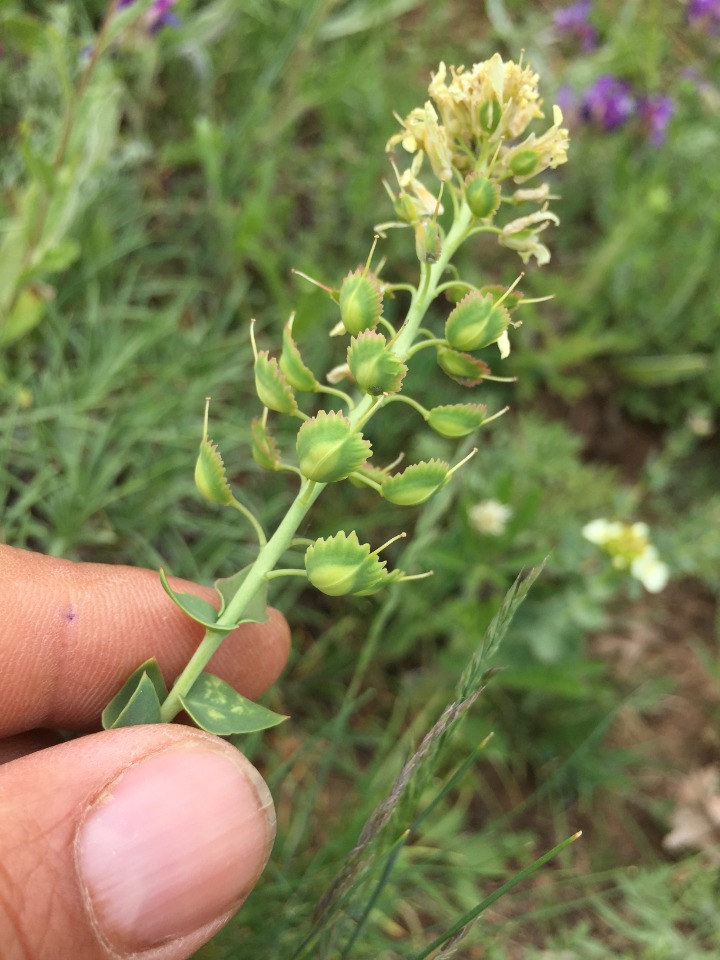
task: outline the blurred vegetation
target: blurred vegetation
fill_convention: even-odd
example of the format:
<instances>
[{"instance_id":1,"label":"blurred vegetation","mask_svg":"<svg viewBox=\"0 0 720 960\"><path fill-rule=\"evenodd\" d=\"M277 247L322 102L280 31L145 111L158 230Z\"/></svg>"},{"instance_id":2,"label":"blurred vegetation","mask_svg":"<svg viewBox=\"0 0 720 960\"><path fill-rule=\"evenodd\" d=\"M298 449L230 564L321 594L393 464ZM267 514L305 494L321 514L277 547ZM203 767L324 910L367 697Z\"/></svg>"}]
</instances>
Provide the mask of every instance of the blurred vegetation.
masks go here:
<instances>
[{"instance_id":1,"label":"blurred vegetation","mask_svg":"<svg viewBox=\"0 0 720 960\"><path fill-rule=\"evenodd\" d=\"M247 561L242 529L229 532L226 515L200 503L191 478L205 395L213 397L213 428L234 485L269 526L289 502L285 479L261 475L248 453L249 411L256 409L246 321L257 316L260 339L273 343L292 308L308 358L322 362L333 307L322 293L291 273L293 267L333 285L367 256L376 223L387 218L385 143L402 115L422 99L437 62L470 64L497 51L538 68L547 104L566 87L578 94L604 73L673 97L675 108L664 143L652 146L636 124L603 131L570 109L571 161L553 175L562 225L548 234L554 259L544 270L526 269L524 292L557 299L526 309L509 364L519 383L482 386L492 408L511 403L512 412L479 435L477 460L411 519L366 492L343 484L314 519L317 536L362 523L363 537L381 542L405 525L414 536L398 563L420 558L434 578L389 590L383 599L330 601L295 586L272 597L293 622L297 647L287 675L267 702L294 717L287 727L242 743L271 783L279 808L279 837L267 876L234 922L197 956L414 958L507 879L623 794L625 824L638 852L632 871L597 824L534 883L494 905L462 941L461 956L697 958L717 955L720 937L711 907L715 874L699 858L670 863L655 836L666 830L671 806L644 790L641 759L609 736L622 710L649 717L678 678L633 679L616 674L591 640L637 612L651 624L663 602L611 567L580 532L594 517L646 520L682 595L714 596L720 585L720 508L717 431L720 402L720 274L713 264L720 241L718 35L689 26L683 3L616 1L591 8L598 44L589 52L553 26L553 4L457 0L319 0L178 2L179 27L150 35L124 10L109 48L95 60L105 3L10 3L0 5L0 129L6 148L0 176L0 534L5 542L75 559L157 566L203 582L232 572ZM458 696L458 679L472 664L520 571L545 563L499 649L484 653L487 687L463 719L433 740L438 747L318 929L311 921L318 902L347 866L359 834L428 730ZM440 441L417 435L412 417L400 414L374 443L379 457L446 455ZM492 282L512 282L521 268L511 253L488 244L472 267ZM416 269L412 238L398 230L382 247L399 279ZM477 529L472 508L488 501L507 507L508 521L495 531ZM716 650L710 649L706 669L717 681Z\"/></svg>"}]
</instances>

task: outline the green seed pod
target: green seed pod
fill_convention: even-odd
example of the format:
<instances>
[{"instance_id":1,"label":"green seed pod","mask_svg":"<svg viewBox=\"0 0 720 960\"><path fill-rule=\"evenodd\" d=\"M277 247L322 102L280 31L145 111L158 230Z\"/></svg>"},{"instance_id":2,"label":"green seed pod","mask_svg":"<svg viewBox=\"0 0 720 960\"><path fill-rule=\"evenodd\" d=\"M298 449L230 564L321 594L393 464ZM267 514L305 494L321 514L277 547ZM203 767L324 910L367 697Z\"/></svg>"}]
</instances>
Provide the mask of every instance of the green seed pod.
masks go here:
<instances>
[{"instance_id":1,"label":"green seed pod","mask_svg":"<svg viewBox=\"0 0 720 960\"><path fill-rule=\"evenodd\" d=\"M346 331L352 335L356 335L362 331L376 327L379 321L382 311L382 291L375 277L368 273L362 268L358 268L346 276L340 288L339 301L342 323Z\"/></svg>"},{"instance_id":2,"label":"green seed pod","mask_svg":"<svg viewBox=\"0 0 720 960\"><path fill-rule=\"evenodd\" d=\"M200 445L200 450L195 466L194 477L195 483L199 491L206 500L216 504L226 505L231 504L234 498L226 477L224 463L216 445L204 437Z\"/></svg>"},{"instance_id":3,"label":"green seed pod","mask_svg":"<svg viewBox=\"0 0 720 960\"><path fill-rule=\"evenodd\" d=\"M432 460L411 465L402 472L387 478L382 484L381 493L384 498L395 504L406 506L412 506L420 504L427 500L445 484L449 475L449 465L443 461L432 459Z\"/></svg>"},{"instance_id":4,"label":"green seed pod","mask_svg":"<svg viewBox=\"0 0 720 960\"><path fill-rule=\"evenodd\" d=\"M278 361L274 358L270 358L267 350L257 354L254 366L254 371L256 392L261 402L269 409L277 412L294 415L299 412L293 391L279 368Z\"/></svg>"},{"instance_id":5,"label":"green seed pod","mask_svg":"<svg viewBox=\"0 0 720 960\"><path fill-rule=\"evenodd\" d=\"M311 370L305 365L298 348L292 336L292 321L285 325L283 332L283 347L279 362L279 368L292 388L299 391L312 392L316 391L318 384Z\"/></svg>"},{"instance_id":6,"label":"green seed pod","mask_svg":"<svg viewBox=\"0 0 720 960\"><path fill-rule=\"evenodd\" d=\"M388 349L384 335L367 329L352 339L347 354L347 362L351 373L359 388L364 392L374 396L397 393L400 389L401 383L407 371L407 366Z\"/></svg>"},{"instance_id":7,"label":"green seed pod","mask_svg":"<svg viewBox=\"0 0 720 960\"><path fill-rule=\"evenodd\" d=\"M487 133L493 133L497 128L500 122L502 112L500 104L495 98L482 103L479 109L479 122L482 129Z\"/></svg>"},{"instance_id":8,"label":"green seed pod","mask_svg":"<svg viewBox=\"0 0 720 960\"><path fill-rule=\"evenodd\" d=\"M416 254L419 261L432 264L438 261L441 255L442 239L441 229L435 220L429 220L425 219L416 225L415 230L415 234Z\"/></svg>"},{"instance_id":9,"label":"green seed pod","mask_svg":"<svg viewBox=\"0 0 720 960\"><path fill-rule=\"evenodd\" d=\"M364 464L371 454L371 446L341 413L320 411L315 417L305 421L298 431L296 445L299 467L302 474L309 479L323 483L336 482L344 479Z\"/></svg>"},{"instance_id":10,"label":"green seed pod","mask_svg":"<svg viewBox=\"0 0 720 960\"><path fill-rule=\"evenodd\" d=\"M477 291L471 291L452 311L447 320L445 334L450 346L461 351L470 351L483 348L497 341L507 328L510 322L508 312L502 305L496 304L491 295L484 295Z\"/></svg>"},{"instance_id":11,"label":"green seed pod","mask_svg":"<svg viewBox=\"0 0 720 960\"><path fill-rule=\"evenodd\" d=\"M525 149L518 152L511 156L509 163L510 170L514 176L521 177L529 177L539 164L540 160L538 153L532 150Z\"/></svg>"},{"instance_id":12,"label":"green seed pod","mask_svg":"<svg viewBox=\"0 0 720 960\"><path fill-rule=\"evenodd\" d=\"M444 292L445 297L447 301L454 305L458 303L469 291L471 289L467 283L461 282L457 282L447 287Z\"/></svg>"},{"instance_id":13,"label":"green seed pod","mask_svg":"<svg viewBox=\"0 0 720 960\"><path fill-rule=\"evenodd\" d=\"M341 531L332 537L315 541L307 550L305 556L305 566L309 581L318 589L330 596L352 595L363 596L373 594L389 583L401 578L402 572L398 570L388 573L385 561L380 561L376 552L371 553L369 544L360 544L354 531L348 535Z\"/></svg>"},{"instance_id":14,"label":"green seed pod","mask_svg":"<svg viewBox=\"0 0 720 960\"><path fill-rule=\"evenodd\" d=\"M499 184L492 181L488 178L476 173L469 176L465 182L465 196L469 207L474 216L479 219L485 219L493 216L499 208L501 200L501 193Z\"/></svg>"},{"instance_id":15,"label":"green seed pod","mask_svg":"<svg viewBox=\"0 0 720 960\"><path fill-rule=\"evenodd\" d=\"M486 419L487 410L486 406L478 404L456 404L439 406L431 409L427 421L431 428L441 435L448 438L457 438L469 435L479 428Z\"/></svg>"},{"instance_id":16,"label":"green seed pod","mask_svg":"<svg viewBox=\"0 0 720 960\"><path fill-rule=\"evenodd\" d=\"M275 441L261 418L254 418L251 423L252 451L253 458L258 465L264 469L277 472L281 467L281 457Z\"/></svg>"},{"instance_id":17,"label":"green seed pod","mask_svg":"<svg viewBox=\"0 0 720 960\"><path fill-rule=\"evenodd\" d=\"M475 387L491 372L489 367L484 361L469 354L442 347L437 350L437 362L441 369L453 380L465 387Z\"/></svg>"}]
</instances>

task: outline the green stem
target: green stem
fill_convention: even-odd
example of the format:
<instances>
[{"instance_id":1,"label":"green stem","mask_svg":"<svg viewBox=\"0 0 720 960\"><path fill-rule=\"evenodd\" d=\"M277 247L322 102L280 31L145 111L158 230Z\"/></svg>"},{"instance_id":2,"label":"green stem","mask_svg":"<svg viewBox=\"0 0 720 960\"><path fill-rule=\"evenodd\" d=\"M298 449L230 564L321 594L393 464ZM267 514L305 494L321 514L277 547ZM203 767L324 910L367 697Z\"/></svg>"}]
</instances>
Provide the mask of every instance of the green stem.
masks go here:
<instances>
[{"instance_id":1,"label":"green stem","mask_svg":"<svg viewBox=\"0 0 720 960\"><path fill-rule=\"evenodd\" d=\"M282 521L270 539L261 549L246 578L217 621L222 626L239 623L248 604L262 587L268 574L273 570L282 555L289 547L297 530L312 505L326 485L306 480ZM161 722L170 722L182 709L182 698L188 694L193 685L221 644L226 634L209 628L193 656L177 679L161 708Z\"/></svg>"},{"instance_id":2,"label":"green stem","mask_svg":"<svg viewBox=\"0 0 720 960\"><path fill-rule=\"evenodd\" d=\"M442 275L459 247L468 236L473 220L472 214L466 203L463 201L452 226L445 237L440 256L434 264L425 267L423 280L417 292L413 295L406 319L396 339L391 345L393 352L402 359L406 358L413 344L419 327L431 302L435 299Z\"/></svg>"}]
</instances>

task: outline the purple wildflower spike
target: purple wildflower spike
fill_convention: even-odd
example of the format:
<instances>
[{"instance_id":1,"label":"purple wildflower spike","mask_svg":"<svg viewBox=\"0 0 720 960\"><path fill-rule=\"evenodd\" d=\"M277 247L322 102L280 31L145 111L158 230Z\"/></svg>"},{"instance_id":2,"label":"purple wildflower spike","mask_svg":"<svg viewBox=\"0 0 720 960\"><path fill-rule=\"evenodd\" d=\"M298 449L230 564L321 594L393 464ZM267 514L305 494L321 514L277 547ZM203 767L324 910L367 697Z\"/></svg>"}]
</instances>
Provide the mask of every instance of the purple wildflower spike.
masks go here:
<instances>
[{"instance_id":1,"label":"purple wildflower spike","mask_svg":"<svg viewBox=\"0 0 720 960\"><path fill-rule=\"evenodd\" d=\"M648 140L653 146L660 146L665 140L669 123L674 113L675 105L672 99L668 95L659 94L646 96L640 99L638 106L639 115L646 129Z\"/></svg>"},{"instance_id":2,"label":"purple wildflower spike","mask_svg":"<svg viewBox=\"0 0 720 960\"><path fill-rule=\"evenodd\" d=\"M610 74L606 74L599 77L583 96L580 111L582 116L586 121L596 123L604 130L611 131L620 127L628 121L637 110L637 100L628 83Z\"/></svg>"}]
</instances>

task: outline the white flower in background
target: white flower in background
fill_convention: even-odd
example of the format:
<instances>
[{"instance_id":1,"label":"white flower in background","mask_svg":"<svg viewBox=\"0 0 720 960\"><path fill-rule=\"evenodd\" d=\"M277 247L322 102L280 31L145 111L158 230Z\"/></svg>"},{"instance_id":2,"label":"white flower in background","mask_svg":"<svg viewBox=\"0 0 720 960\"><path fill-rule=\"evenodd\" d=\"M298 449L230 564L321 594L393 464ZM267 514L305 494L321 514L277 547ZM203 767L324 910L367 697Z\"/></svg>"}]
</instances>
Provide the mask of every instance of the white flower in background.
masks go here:
<instances>
[{"instance_id":1,"label":"white flower in background","mask_svg":"<svg viewBox=\"0 0 720 960\"><path fill-rule=\"evenodd\" d=\"M711 416L704 410L695 410L688 415L687 424L692 433L697 436L702 438L710 436L714 431L715 427Z\"/></svg>"},{"instance_id":2,"label":"white flower in background","mask_svg":"<svg viewBox=\"0 0 720 960\"><path fill-rule=\"evenodd\" d=\"M632 576L639 580L648 592L655 593L664 590L669 578L669 567L659 559L658 551L653 545L649 544L641 555L632 561L630 569Z\"/></svg>"},{"instance_id":3,"label":"white flower in background","mask_svg":"<svg viewBox=\"0 0 720 960\"><path fill-rule=\"evenodd\" d=\"M501 536L505 531L508 521L512 515L512 508L495 500L485 500L473 506L469 512L469 520L474 529L480 534L494 536Z\"/></svg>"},{"instance_id":4,"label":"white flower in background","mask_svg":"<svg viewBox=\"0 0 720 960\"><path fill-rule=\"evenodd\" d=\"M629 571L632 576L639 580L648 592L660 592L667 584L669 577L669 567L659 559L657 548L650 542L648 525L642 522L630 524L599 518L588 523L581 530L585 539L598 546L610 556L613 565L616 569Z\"/></svg>"}]
</instances>

